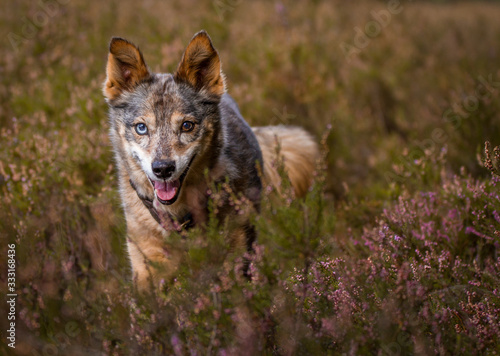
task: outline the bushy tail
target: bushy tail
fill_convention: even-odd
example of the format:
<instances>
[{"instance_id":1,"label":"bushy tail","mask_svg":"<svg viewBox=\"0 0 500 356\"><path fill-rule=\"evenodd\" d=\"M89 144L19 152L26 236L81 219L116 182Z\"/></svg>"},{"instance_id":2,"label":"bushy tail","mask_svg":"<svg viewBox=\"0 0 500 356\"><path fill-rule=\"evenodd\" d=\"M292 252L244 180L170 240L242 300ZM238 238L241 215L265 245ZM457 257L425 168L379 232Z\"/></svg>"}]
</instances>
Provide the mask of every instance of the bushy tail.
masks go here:
<instances>
[{"instance_id":1,"label":"bushy tail","mask_svg":"<svg viewBox=\"0 0 500 356\"><path fill-rule=\"evenodd\" d=\"M281 158L284 164L284 169L290 180L296 196L300 197L306 194L312 182L313 174L319 154L318 145L309 133L298 127L280 125L278 126L252 127L253 131L257 138L263 155L264 167L263 177L265 186L269 184L279 190L281 180L278 167Z\"/></svg>"}]
</instances>

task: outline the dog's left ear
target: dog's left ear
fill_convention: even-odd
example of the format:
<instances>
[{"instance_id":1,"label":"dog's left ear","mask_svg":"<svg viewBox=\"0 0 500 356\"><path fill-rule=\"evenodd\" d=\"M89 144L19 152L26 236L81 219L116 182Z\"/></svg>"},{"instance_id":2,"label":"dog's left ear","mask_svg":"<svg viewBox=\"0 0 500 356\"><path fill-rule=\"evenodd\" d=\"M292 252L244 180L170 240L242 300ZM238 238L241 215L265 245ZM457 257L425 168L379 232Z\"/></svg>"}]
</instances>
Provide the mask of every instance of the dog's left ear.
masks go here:
<instances>
[{"instance_id":1,"label":"dog's left ear","mask_svg":"<svg viewBox=\"0 0 500 356\"><path fill-rule=\"evenodd\" d=\"M110 41L108 60L106 70L107 76L103 90L104 94L110 101L120 96L123 91L132 90L142 81L150 77L150 74L141 52L134 44L122 38L114 37Z\"/></svg>"},{"instance_id":2,"label":"dog's left ear","mask_svg":"<svg viewBox=\"0 0 500 356\"><path fill-rule=\"evenodd\" d=\"M199 91L206 90L208 93L220 96L225 92L224 76L221 70L221 65L218 53L213 46L209 36L205 31L199 31L192 39L185 51L175 74L175 81L184 82L190 85Z\"/></svg>"}]
</instances>

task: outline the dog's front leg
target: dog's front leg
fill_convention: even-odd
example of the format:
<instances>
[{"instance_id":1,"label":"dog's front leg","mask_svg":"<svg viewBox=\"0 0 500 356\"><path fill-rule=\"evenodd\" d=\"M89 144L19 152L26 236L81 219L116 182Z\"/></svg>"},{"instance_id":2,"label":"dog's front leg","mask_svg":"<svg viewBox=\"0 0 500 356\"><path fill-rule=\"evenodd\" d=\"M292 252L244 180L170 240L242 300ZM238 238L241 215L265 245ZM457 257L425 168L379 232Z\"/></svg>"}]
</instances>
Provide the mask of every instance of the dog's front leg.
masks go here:
<instances>
[{"instance_id":1,"label":"dog's front leg","mask_svg":"<svg viewBox=\"0 0 500 356\"><path fill-rule=\"evenodd\" d=\"M128 231L127 248L129 253L132 269L133 280L138 290L143 291L151 288L155 289L159 287L161 280L168 280L174 275L180 260L181 253L165 243L163 238L159 238L153 235L146 235L144 231L140 234L134 233L136 231Z\"/></svg>"}]
</instances>

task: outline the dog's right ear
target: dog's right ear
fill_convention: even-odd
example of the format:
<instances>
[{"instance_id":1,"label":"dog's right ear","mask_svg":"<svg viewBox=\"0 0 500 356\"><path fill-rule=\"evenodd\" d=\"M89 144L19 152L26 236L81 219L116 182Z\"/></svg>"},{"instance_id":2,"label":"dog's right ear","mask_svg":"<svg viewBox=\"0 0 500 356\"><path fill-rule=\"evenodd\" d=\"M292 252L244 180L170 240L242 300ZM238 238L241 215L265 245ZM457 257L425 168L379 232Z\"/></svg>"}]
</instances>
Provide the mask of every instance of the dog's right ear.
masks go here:
<instances>
[{"instance_id":1,"label":"dog's right ear","mask_svg":"<svg viewBox=\"0 0 500 356\"><path fill-rule=\"evenodd\" d=\"M138 47L126 40L118 37L113 37L110 42L108 60L106 69L107 77L104 85L103 92L105 96L109 100L115 99L119 96L126 90L131 90L142 81L150 77L150 74L142 55Z\"/></svg>"}]
</instances>

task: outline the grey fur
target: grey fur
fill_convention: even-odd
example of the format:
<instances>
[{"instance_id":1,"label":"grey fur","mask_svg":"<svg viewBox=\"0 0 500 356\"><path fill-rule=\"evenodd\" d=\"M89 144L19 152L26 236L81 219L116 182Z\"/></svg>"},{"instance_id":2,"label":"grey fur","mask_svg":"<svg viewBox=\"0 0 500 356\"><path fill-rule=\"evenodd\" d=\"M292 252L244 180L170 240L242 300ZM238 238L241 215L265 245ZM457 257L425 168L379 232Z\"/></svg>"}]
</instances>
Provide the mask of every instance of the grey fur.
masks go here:
<instances>
[{"instance_id":1,"label":"grey fur","mask_svg":"<svg viewBox=\"0 0 500 356\"><path fill-rule=\"evenodd\" d=\"M204 134L204 121L210 121L216 131L213 139L210 156L206 166L209 170L214 167L217 162L223 161L226 172L222 181L228 180L233 191L244 195L253 203L255 208L259 211L259 203L262 186L258 166L262 164L262 156L259 145L253 132L242 116L235 101L226 93L219 97L196 90L184 82L176 82L171 74L152 74L131 92L126 91L116 99L109 101L109 116L111 127L111 136L116 138L113 141L118 162L126 162L127 153L121 145L118 133L121 127L125 126L125 137L127 142L137 142L137 138L133 133L133 124L136 118L148 112L154 112L156 130L152 134L156 139L149 142L157 145L156 157L169 156L167 141L178 140L175 128L171 125L172 114L177 112L193 117L195 123L201 128L191 139L195 140ZM227 206L220 210L222 215L228 215L231 209ZM138 190L139 193L153 199L147 192ZM140 164L140 157L135 158Z\"/></svg>"},{"instance_id":2,"label":"grey fur","mask_svg":"<svg viewBox=\"0 0 500 356\"><path fill-rule=\"evenodd\" d=\"M120 192L127 222L127 246L136 283L142 289L148 287L150 278L156 283L173 276L182 259L178 250L169 245L170 231L182 231L193 225L205 228L209 214L210 199L217 196L217 206L212 205L219 221L224 223L225 232L232 251L242 253L245 249L251 251L257 233L251 222L251 213L260 211L260 200L263 184L261 180L280 191L281 177L273 165L277 141L294 190L301 196L305 196L313 178L314 163L319 155L317 145L304 130L287 127L250 128L243 118L236 103L225 91L225 85L218 54L206 32L200 30L189 43L174 74L154 74L148 69L138 48L122 38L112 38L106 71L107 75L103 90L109 105L110 133L118 169ZM231 201L234 195L239 201Z\"/></svg>"}]
</instances>

